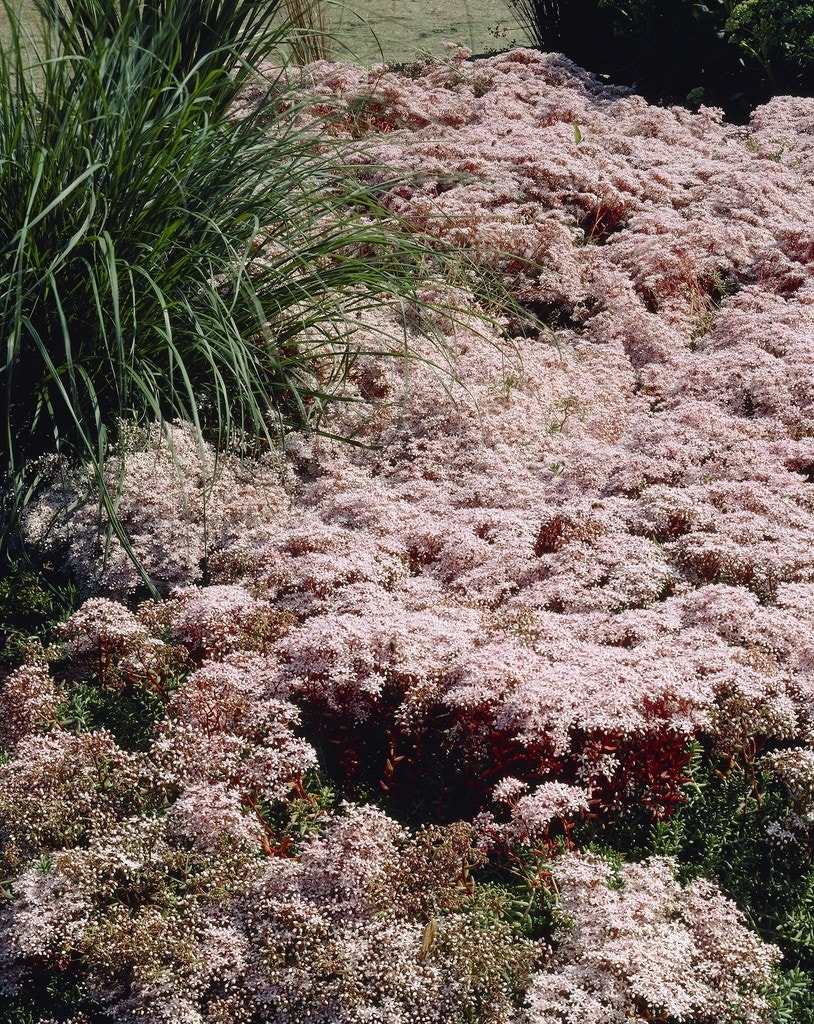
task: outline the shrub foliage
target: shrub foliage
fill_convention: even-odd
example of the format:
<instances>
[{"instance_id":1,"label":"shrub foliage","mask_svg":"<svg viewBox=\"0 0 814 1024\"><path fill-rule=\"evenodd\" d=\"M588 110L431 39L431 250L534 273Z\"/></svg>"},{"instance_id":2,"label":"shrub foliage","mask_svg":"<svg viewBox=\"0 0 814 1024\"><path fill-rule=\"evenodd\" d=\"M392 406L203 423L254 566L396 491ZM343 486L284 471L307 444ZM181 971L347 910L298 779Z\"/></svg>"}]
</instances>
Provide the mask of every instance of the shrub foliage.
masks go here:
<instances>
[{"instance_id":1,"label":"shrub foliage","mask_svg":"<svg viewBox=\"0 0 814 1024\"><path fill-rule=\"evenodd\" d=\"M753 105L783 91L810 94L814 84L811 67L814 54L814 6L806 2L787 3L782 0L709 0L703 3L680 0L506 0L523 19L535 44L542 49L560 51L594 72L609 74L614 81L632 85L649 99L697 105L703 103L725 106L732 115L742 118Z\"/></svg>"}]
</instances>

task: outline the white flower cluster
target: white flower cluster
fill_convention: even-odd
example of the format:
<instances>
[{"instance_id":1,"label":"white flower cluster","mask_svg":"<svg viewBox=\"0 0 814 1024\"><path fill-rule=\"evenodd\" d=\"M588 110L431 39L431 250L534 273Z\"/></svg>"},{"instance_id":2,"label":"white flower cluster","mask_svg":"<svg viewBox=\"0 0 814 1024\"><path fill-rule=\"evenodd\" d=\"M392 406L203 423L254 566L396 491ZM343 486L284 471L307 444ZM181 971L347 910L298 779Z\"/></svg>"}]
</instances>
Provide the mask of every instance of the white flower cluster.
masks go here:
<instances>
[{"instance_id":1,"label":"white flower cluster","mask_svg":"<svg viewBox=\"0 0 814 1024\"><path fill-rule=\"evenodd\" d=\"M795 746L774 751L761 757L761 764L765 766L787 786L796 802L798 813L814 821L814 750L809 746Z\"/></svg>"},{"instance_id":2,"label":"white flower cluster","mask_svg":"<svg viewBox=\"0 0 814 1024\"><path fill-rule=\"evenodd\" d=\"M579 817L582 812L588 810L590 794L586 790L558 782L544 782L529 793L527 784L516 778L506 777L492 790L492 801L508 806L510 817L508 822L498 821L491 813L481 813L475 822L480 843L488 846L497 842L510 846L515 845L533 847L548 839L552 824L557 821L564 827Z\"/></svg>"},{"instance_id":3,"label":"white flower cluster","mask_svg":"<svg viewBox=\"0 0 814 1024\"><path fill-rule=\"evenodd\" d=\"M764 1024L770 1007L758 988L770 985L772 968L780 959L779 949L762 943L746 929L734 904L702 878L684 888L674 879L675 864L665 857L617 867L594 855L567 854L552 866L563 921L549 969L534 976L529 995L528 1024L620 1024L666 1018L690 1024L719 1024L723 1021Z\"/></svg>"}]
</instances>

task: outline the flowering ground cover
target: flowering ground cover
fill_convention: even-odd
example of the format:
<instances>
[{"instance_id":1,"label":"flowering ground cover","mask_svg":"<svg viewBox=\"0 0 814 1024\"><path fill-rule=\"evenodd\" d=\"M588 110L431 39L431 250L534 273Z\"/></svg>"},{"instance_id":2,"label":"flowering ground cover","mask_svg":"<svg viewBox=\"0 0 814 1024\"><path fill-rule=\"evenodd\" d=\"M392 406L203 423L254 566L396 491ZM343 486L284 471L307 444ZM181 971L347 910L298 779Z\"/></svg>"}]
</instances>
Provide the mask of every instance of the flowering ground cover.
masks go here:
<instances>
[{"instance_id":1,"label":"flowering ground cover","mask_svg":"<svg viewBox=\"0 0 814 1024\"><path fill-rule=\"evenodd\" d=\"M814 101L779 96L734 128L714 109L663 109L602 85L562 57L522 49L476 62L452 46L444 57L394 70L321 62L303 70L303 88L317 95L307 117L331 118L337 136L358 141L358 171L411 230L477 254L423 306L381 309L359 329L400 338L428 361L359 358L346 381L348 403L334 406L327 431L359 443L291 434L282 453L252 462L202 451L189 428L131 434L123 464L110 460L110 480L124 479L119 512L134 549L168 599L141 600L139 575L117 543L99 548L96 502L64 477L28 511L27 536L60 552L89 597L59 630L59 645L32 653L3 685L0 803L7 896L0 920L1 994L19 1021L339 1022L561 1024L728 1024L814 1020L814 876L810 855L814 805L814 184ZM476 271L498 277L519 303L508 311L485 306ZM441 367L427 331L445 336L455 365Z\"/></svg>"}]
</instances>

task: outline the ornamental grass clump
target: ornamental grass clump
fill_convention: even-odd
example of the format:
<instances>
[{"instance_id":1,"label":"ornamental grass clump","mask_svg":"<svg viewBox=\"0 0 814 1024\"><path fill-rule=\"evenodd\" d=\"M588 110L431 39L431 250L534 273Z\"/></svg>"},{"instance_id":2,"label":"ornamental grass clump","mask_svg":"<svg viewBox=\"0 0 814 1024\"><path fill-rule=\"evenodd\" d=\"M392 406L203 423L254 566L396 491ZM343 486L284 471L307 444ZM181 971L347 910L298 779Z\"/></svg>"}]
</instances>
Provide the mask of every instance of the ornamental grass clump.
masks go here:
<instances>
[{"instance_id":1,"label":"ornamental grass clump","mask_svg":"<svg viewBox=\"0 0 814 1024\"><path fill-rule=\"evenodd\" d=\"M9 537L44 473L79 462L88 464L112 528L128 546L116 513L118 492L101 470L122 422L184 421L219 447L252 439L268 446L289 426L316 428L358 353L355 330L368 312L399 297L407 301L437 264L431 250L414 234L402 232L313 119L301 119L292 84L298 75L278 69L262 80L260 60L281 62L287 39L302 44L302 32L275 18L279 3L170 0L143 6L136 1L78 0L66 7L44 0L41 52L29 63L30 42L10 6L11 45L0 54L0 324L4 340L0 379L2 450L0 505L4 536ZM250 80L258 97L235 113L237 96ZM404 356L405 342L378 337L378 348Z\"/></svg>"}]
</instances>

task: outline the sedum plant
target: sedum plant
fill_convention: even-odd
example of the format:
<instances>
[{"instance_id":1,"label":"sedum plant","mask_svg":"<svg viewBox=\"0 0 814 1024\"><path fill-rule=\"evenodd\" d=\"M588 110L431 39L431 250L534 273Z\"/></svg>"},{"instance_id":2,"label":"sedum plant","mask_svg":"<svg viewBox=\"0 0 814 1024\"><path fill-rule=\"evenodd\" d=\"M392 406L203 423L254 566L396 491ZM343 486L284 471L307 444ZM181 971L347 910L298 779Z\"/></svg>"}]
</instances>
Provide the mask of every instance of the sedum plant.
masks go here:
<instances>
[{"instance_id":1,"label":"sedum plant","mask_svg":"<svg viewBox=\"0 0 814 1024\"><path fill-rule=\"evenodd\" d=\"M483 335L458 330L459 371L474 401L451 403L430 368L417 364L408 394L394 361L358 359L346 385L379 399L359 433L368 448L288 436L286 463L293 487L221 457L221 477L200 501L212 460L196 467L197 447L186 427L173 432L178 490L148 431L124 472L120 509L168 585L166 602L87 601L55 634L65 645L38 660L34 651L0 690L0 1018L34 1023L146 1019L231 1024L256 1022L811 1024L814 756L814 281L811 101L780 96L756 113L748 133L721 123L721 112L655 108L600 84L560 57L525 50L471 63L465 58L379 71L368 129L377 165L421 167L428 173L386 197L404 219L442 239L467 237L494 256L512 289L555 323L558 348L523 333L515 339L523 374ZM353 65L319 65L309 71L348 132L359 132L372 74ZM68 540L88 575L132 596L131 581L99 566L84 527ZM348 431L360 409L345 403L332 407L333 433ZM70 1006L51 997L56 977L63 992L84 986ZM194 552L207 551L209 579L198 579Z\"/></svg>"}]
</instances>

